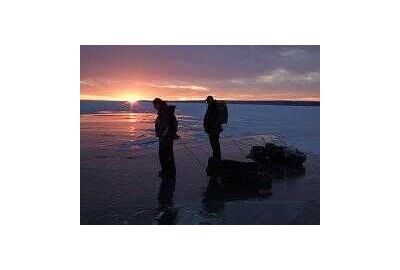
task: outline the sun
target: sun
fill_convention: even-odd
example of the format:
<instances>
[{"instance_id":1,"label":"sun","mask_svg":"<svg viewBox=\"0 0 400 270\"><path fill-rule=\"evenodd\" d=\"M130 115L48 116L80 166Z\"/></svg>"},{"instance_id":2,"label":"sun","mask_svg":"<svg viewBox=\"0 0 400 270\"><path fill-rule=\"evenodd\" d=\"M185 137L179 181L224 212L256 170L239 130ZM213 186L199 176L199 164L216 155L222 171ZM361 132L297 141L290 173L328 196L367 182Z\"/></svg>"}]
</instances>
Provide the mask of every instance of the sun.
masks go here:
<instances>
[{"instance_id":1,"label":"sun","mask_svg":"<svg viewBox=\"0 0 400 270\"><path fill-rule=\"evenodd\" d=\"M132 105L133 104L137 103L139 99L139 98L135 96L130 96L126 98L127 102Z\"/></svg>"},{"instance_id":2,"label":"sun","mask_svg":"<svg viewBox=\"0 0 400 270\"><path fill-rule=\"evenodd\" d=\"M131 105L136 103L138 101L135 99L132 99L128 100L128 103L132 104Z\"/></svg>"}]
</instances>

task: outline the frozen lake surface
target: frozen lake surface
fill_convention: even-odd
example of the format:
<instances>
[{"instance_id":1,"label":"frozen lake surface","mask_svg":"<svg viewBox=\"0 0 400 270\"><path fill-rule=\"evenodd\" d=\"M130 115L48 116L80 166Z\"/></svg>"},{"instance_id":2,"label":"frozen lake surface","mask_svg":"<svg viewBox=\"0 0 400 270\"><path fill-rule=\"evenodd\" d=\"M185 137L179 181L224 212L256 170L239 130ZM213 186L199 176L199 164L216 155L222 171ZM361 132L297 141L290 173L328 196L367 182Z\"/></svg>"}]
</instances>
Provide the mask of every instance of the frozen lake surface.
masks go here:
<instances>
[{"instance_id":1,"label":"frozen lake surface","mask_svg":"<svg viewBox=\"0 0 400 270\"><path fill-rule=\"evenodd\" d=\"M315 154L319 154L320 144L320 106L290 106L229 104L229 122L224 128L222 136L238 138L242 136L272 134L279 136L287 144ZM81 126L81 132L92 131L94 127L99 134L104 137L118 135L122 148L124 142L129 145L142 146L155 141L153 121L156 117L151 102L140 102L133 105L120 102L99 102L81 101L81 122L89 125ZM177 106L176 111L179 122L179 134L185 138L199 142L208 139L202 128L202 119L206 109L206 103L170 103ZM117 127L109 128L108 121L121 123ZM107 121L102 122L107 116L113 116ZM92 116L102 116L102 121L97 117Z\"/></svg>"},{"instance_id":2,"label":"frozen lake surface","mask_svg":"<svg viewBox=\"0 0 400 270\"><path fill-rule=\"evenodd\" d=\"M268 141L294 146L308 154L308 159L305 165L305 173L301 175L282 177L273 181L272 195L267 198L261 197L248 191L238 195L222 193L209 197L209 180L204 170L210 151L207 137L202 128L202 118L206 109L206 103L175 103L181 139L175 142L175 156L177 167L176 183L173 187L166 185L156 176L159 169L157 152L158 142L154 132L155 113L150 102L142 102L131 104L120 102L81 102L81 224L159 224L163 222L177 224L319 224L319 171L320 137L320 106L292 106L229 104L229 122L224 128L221 138L223 158L246 161L245 154L249 152L251 145L261 145ZM166 197L170 199L167 208L163 199Z\"/></svg>"}]
</instances>

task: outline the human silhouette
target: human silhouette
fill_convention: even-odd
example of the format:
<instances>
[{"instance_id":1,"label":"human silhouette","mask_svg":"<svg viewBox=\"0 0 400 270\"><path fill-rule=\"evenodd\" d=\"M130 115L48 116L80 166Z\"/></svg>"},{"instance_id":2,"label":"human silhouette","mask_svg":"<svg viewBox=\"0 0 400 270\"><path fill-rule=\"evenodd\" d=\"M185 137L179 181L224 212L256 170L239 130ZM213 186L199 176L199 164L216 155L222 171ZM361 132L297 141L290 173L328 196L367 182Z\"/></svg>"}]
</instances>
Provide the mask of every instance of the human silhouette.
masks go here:
<instances>
[{"instance_id":1,"label":"human silhouette","mask_svg":"<svg viewBox=\"0 0 400 270\"><path fill-rule=\"evenodd\" d=\"M173 140L180 138L177 134L178 125L177 120L175 116L175 106L171 105L170 107L167 103L159 98L155 98L153 101L153 105L157 112L157 117L155 123L155 131L156 135L159 139L159 158L161 167L161 171L159 171L159 176L162 177L164 176L167 177L175 176L176 172L173 149Z\"/></svg>"},{"instance_id":2,"label":"human silhouette","mask_svg":"<svg viewBox=\"0 0 400 270\"><path fill-rule=\"evenodd\" d=\"M206 99L208 106L203 122L203 126L206 133L208 134L210 143L212 148L214 161L221 161L221 151L220 144L219 140L220 134L223 130L222 128L221 121L219 121L218 109L218 105L216 100L212 96L208 96Z\"/></svg>"}]
</instances>

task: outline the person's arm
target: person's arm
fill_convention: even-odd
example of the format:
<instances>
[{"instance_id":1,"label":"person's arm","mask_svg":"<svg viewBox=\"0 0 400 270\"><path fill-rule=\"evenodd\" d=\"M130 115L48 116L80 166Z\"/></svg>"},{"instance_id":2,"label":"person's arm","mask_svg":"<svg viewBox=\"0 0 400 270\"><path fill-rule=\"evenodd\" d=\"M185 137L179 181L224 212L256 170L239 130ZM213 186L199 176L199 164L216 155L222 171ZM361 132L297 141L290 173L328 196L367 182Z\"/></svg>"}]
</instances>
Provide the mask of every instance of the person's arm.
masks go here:
<instances>
[{"instance_id":1,"label":"person's arm","mask_svg":"<svg viewBox=\"0 0 400 270\"><path fill-rule=\"evenodd\" d=\"M162 135L162 137L166 137L168 133L169 129L169 126L168 126L163 130Z\"/></svg>"},{"instance_id":2,"label":"person's arm","mask_svg":"<svg viewBox=\"0 0 400 270\"><path fill-rule=\"evenodd\" d=\"M208 107L207 112L205 118L205 128L209 130L214 129L216 128L217 124L217 107L214 105L212 105Z\"/></svg>"},{"instance_id":3,"label":"person's arm","mask_svg":"<svg viewBox=\"0 0 400 270\"><path fill-rule=\"evenodd\" d=\"M206 113L204 116L203 121L203 125L204 129L207 129L208 125L208 107Z\"/></svg>"},{"instance_id":4,"label":"person's arm","mask_svg":"<svg viewBox=\"0 0 400 270\"><path fill-rule=\"evenodd\" d=\"M161 114L160 117L160 137L166 137L167 134L169 130L169 120L168 115L164 114Z\"/></svg>"},{"instance_id":5,"label":"person's arm","mask_svg":"<svg viewBox=\"0 0 400 270\"><path fill-rule=\"evenodd\" d=\"M214 105L210 107L209 114L208 126L212 128L216 128L215 127L217 123L217 107Z\"/></svg>"}]
</instances>

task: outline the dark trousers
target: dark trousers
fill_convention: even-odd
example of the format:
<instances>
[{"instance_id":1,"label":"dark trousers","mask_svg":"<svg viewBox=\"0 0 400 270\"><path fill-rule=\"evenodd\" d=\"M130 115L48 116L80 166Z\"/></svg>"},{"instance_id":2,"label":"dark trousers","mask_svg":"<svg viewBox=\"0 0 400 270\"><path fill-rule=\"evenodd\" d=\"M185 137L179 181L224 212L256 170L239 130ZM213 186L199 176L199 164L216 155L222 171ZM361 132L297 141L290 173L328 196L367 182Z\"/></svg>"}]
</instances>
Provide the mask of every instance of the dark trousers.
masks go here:
<instances>
[{"instance_id":1,"label":"dark trousers","mask_svg":"<svg viewBox=\"0 0 400 270\"><path fill-rule=\"evenodd\" d=\"M175 164L173 150L173 139L167 138L169 139L163 138L159 138L159 158L162 171L162 172L167 174L174 175L176 174Z\"/></svg>"},{"instance_id":2,"label":"dark trousers","mask_svg":"<svg viewBox=\"0 0 400 270\"><path fill-rule=\"evenodd\" d=\"M209 139L213 152L213 159L216 160L221 160L221 153L220 144L219 140L220 134L219 132L209 132L208 135L209 135Z\"/></svg>"}]
</instances>

